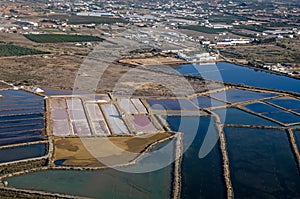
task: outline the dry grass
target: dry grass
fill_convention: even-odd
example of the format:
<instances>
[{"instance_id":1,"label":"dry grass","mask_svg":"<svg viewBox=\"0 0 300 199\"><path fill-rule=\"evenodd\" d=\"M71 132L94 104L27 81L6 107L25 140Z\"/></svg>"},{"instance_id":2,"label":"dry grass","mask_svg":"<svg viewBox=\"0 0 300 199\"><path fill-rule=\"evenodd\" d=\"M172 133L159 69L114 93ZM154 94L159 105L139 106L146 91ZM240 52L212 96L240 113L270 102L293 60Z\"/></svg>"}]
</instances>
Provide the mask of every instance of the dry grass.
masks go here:
<instances>
[{"instance_id":1,"label":"dry grass","mask_svg":"<svg viewBox=\"0 0 300 199\"><path fill-rule=\"evenodd\" d=\"M143 65L151 65L168 64L173 64L185 62L182 60L177 58L169 57L151 57L151 58L133 59L124 59L119 61L120 63L124 63L134 65L138 65L136 66Z\"/></svg>"},{"instance_id":2,"label":"dry grass","mask_svg":"<svg viewBox=\"0 0 300 199\"><path fill-rule=\"evenodd\" d=\"M129 162L139 155L143 151L151 144L159 140L169 137L171 135L168 133L158 133L146 136L126 137L121 137L97 138L93 137L89 138L55 138L54 143L54 161L58 160L65 159L63 165L80 166L87 166L91 167L102 166L112 166L118 164L125 164Z\"/></svg>"},{"instance_id":3,"label":"dry grass","mask_svg":"<svg viewBox=\"0 0 300 199\"><path fill-rule=\"evenodd\" d=\"M0 65L5 66L0 68L0 79L15 83L16 84L20 83L27 84L25 83L48 87L72 88L77 71L82 61L82 58L75 56L48 56L37 55L39 56L19 57L9 57L0 59Z\"/></svg>"},{"instance_id":4,"label":"dry grass","mask_svg":"<svg viewBox=\"0 0 300 199\"><path fill-rule=\"evenodd\" d=\"M278 46L274 44L263 45L243 46L230 47L222 48L221 50L221 54L228 58L232 58L245 59L250 60L261 61L265 63L290 63L294 64L299 67L300 65L300 59L299 52L300 54L300 49L297 44L297 40L295 40L295 41L287 43L288 42L281 42L280 45L285 46L283 45L287 46L285 47Z\"/></svg>"}]
</instances>

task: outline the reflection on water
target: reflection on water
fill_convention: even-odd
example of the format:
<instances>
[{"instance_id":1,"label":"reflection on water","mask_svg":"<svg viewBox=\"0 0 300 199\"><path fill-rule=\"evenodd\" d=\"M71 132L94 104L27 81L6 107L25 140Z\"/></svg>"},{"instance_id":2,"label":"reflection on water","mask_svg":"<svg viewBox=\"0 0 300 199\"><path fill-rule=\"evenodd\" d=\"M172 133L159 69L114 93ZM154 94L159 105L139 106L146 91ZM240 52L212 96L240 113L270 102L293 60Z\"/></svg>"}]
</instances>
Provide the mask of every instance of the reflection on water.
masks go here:
<instances>
[{"instance_id":1,"label":"reflection on water","mask_svg":"<svg viewBox=\"0 0 300 199\"><path fill-rule=\"evenodd\" d=\"M300 84L300 80L294 79L289 77L278 75L271 73L253 69L251 68L242 67L237 65L224 62L219 62L216 64L206 65L188 64L180 65L176 70L181 73L186 74L190 74L196 76L201 76L210 79L216 80L220 80L219 75L221 75L224 82L228 82L233 83L242 84L264 88L270 88L275 89L295 92L300 93L300 89L299 84Z\"/></svg>"},{"instance_id":2,"label":"reflection on water","mask_svg":"<svg viewBox=\"0 0 300 199\"><path fill-rule=\"evenodd\" d=\"M214 112L218 114L220 116L222 123L227 124L243 124L247 125L266 126L280 126L280 125L265 119L260 117L246 112L236 108L229 108L227 109L222 109L214 110Z\"/></svg>"},{"instance_id":3,"label":"reflection on water","mask_svg":"<svg viewBox=\"0 0 300 199\"><path fill-rule=\"evenodd\" d=\"M296 162L294 159L286 133L284 131L265 129L230 128L225 128L225 132L230 163L231 174L235 197L236 198L300 198L300 177L297 168Z\"/></svg>"},{"instance_id":4,"label":"reflection on water","mask_svg":"<svg viewBox=\"0 0 300 199\"><path fill-rule=\"evenodd\" d=\"M191 145L184 154L182 161L182 198L225 198L225 190L222 175L222 169L220 156L218 147L218 143L213 143L213 148L208 155L200 159L198 154L200 149L202 145L207 132L211 134L215 137L216 133L213 123L212 119L208 117L201 117L199 121L199 117L168 117L167 120L172 130L177 131L179 130L184 133L184 140L189 140L193 138L191 131L192 130L195 123L199 123L199 127L197 130L197 134Z\"/></svg>"}]
</instances>

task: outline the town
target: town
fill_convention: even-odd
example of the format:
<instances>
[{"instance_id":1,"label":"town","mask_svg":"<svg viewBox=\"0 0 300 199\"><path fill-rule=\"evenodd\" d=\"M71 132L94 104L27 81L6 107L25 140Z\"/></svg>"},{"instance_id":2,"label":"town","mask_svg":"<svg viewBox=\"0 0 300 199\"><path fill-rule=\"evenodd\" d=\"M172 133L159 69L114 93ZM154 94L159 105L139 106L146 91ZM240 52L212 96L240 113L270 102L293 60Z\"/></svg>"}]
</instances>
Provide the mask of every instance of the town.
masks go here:
<instances>
[{"instance_id":1,"label":"town","mask_svg":"<svg viewBox=\"0 0 300 199\"><path fill-rule=\"evenodd\" d=\"M13 39L6 40L8 34L24 35L28 39L35 41L36 35L42 35L60 37L64 35L73 36L75 48L81 48L81 54L86 54L90 51L85 49L92 49L95 45L92 39L76 40L75 35L87 36L112 37L133 27L141 28L136 35L125 35L128 39L137 40L143 40L143 42L163 51L176 53L181 58L189 61L206 62L223 59L229 62L256 67L265 70L269 70L295 77L299 77L300 50L299 46L300 40L299 19L300 11L296 2L292 2L287 6L280 2L269 3L265 2L250 2L244 3L232 1L216 1L206 2L184 1L171 1L168 5L163 2L117 1L109 1L104 4L96 1L74 1L56 0L45 3L42 1L32 2L26 5L21 1L16 2L4 1L0 9L0 27L2 42L15 44L22 43ZM155 36L148 38L150 29L154 31L159 30L164 36ZM192 46L186 42L193 43L191 50L185 46ZM72 53L66 50L65 54ZM161 44L162 39L166 45Z\"/></svg>"}]
</instances>

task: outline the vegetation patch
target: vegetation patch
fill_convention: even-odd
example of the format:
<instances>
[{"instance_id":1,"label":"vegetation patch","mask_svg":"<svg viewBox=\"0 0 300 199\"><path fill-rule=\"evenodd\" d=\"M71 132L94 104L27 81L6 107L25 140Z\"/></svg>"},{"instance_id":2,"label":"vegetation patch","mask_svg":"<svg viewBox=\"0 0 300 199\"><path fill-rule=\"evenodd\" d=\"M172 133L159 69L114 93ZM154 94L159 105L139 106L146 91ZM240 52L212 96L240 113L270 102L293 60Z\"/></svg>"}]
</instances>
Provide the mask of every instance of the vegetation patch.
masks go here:
<instances>
[{"instance_id":1,"label":"vegetation patch","mask_svg":"<svg viewBox=\"0 0 300 199\"><path fill-rule=\"evenodd\" d=\"M31 55L42 54L49 54L49 52L40 51L35 49L27 48L19 46L18 46L11 44L0 44L0 57L15 56Z\"/></svg>"},{"instance_id":2,"label":"vegetation patch","mask_svg":"<svg viewBox=\"0 0 300 199\"><path fill-rule=\"evenodd\" d=\"M243 29L252 31L257 32L263 32L267 30L269 30L271 29L261 25L238 25L240 26L235 26L236 29Z\"/></svg>"},{"instance_id":3,"label":"vegetation patch","mask_svg":"<svg viewBox=\"0 0 300 199\"><path fill-rule=\"evenodd\" d=\"M192 30L208 34L216 34L227 31L229 30L225 29L216 29L203 26L199 26L191 25L189 26L179 26L180 29L185 29Z\"/></svg>"},{"instance_id":4,"label":"vegetation patch","mask_svg":"<svg viewBox=\"0 0 300 199\"><path fill-rule=\"evenodd\" d=\"M99 37L86 35L75 35L57 34L26 34L28 35L23 35L27 38L32 41L39 43L51 43L70 42L86 42L99 41L103 41L104 39Z\"/></svg>"}]
</instances>

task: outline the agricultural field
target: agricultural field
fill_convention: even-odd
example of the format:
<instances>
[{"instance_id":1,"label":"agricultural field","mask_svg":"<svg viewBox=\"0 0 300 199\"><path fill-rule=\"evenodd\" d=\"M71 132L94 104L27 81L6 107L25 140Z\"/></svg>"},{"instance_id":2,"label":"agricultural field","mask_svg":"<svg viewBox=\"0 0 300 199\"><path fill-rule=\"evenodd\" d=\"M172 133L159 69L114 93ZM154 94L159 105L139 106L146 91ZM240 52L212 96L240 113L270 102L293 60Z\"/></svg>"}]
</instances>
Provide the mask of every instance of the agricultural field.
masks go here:
<instances>
[{"instance_id":1,"label":"agricultural field","mask_svg":"<svg viewBox=\"0 0 300 199\"><path fill-rule=\"evenodd\" d=\"M120 18L110 17L104 17L86 16L67 15L53 15L48 17L51 18L49 19L64 21L68 21L69 24L106 24L123 23L129 23L125 20Z\"/></svg>"},{"instance_id":2,"label":"agricultural field","mask_svg":"<svg viewBox=\"0 0 300 199\"><path fill-rule=\"evenodd\" d=\"M211 22L218 23L222 23L231 24L237 21L247 21L247 18L245 16L239 15L221 15L223 16L217 15L213 15L209 17L209 21Z\"/></svg>"},{"instance_id":3,"label":"agricultural field","mask_svg":"<svg viewBox=\"0 0 300 199\"><path fill-rule=\"evenodd\" d=\"M298 68L300 65L300 55L299 57L300 49L298 45L300 41L295 40L291 41L283 41L285 40L272 44L257 45L249 46L228 47L220 49L221 54L227 58L236 59L246 59L250 61L260 61L264 63L290 63L296 65Z\"/></svg>"},{"instance_id":4,"label":"agricultural field","mask_svg":"<svg viewBox=\"0 0 300 199\"><path fill-rule=\"evenodd\" d=\"M218 29L210 28L202 26L199 26L192 25L188 26L179 26L180 29L185 29L192 30L208 34L217 34L225 31L229 31L226 29Z\"/></svg>"},{"instance_id":5,"label":"agricultural field","mask_svg":"<svg viewBox=\"0 0 300 199\"><path fill-rule=\"evenodd\" d=\"M34 49L28 48L23 47L11 44L0 44L0 57L17 56L29 55L44 54L49 54L49 52L46 52Z\"/></svg>"},{"instance_id":6,"label":"agricultural field","mask_svg":"<svg viewBox=\"0 0 300 199\"><path fill-rule=\"evenodd\" d=\"M32 41L39 43L51 43L70 42L83 42L101 41L105 40L99 37L86 35L75 35L57 34L26 34L28 35L23 35L27 38Z\"/></svg>"},{"instance_id":7,"label":"agricultural field","mask_svg":"<svg viewBox=\"0 0 300 199\"><path fill-rule=\"evenodd\" d=\"M271 29L265 26L259 25L241 25L239 26L235 26L236 29L242 29L258 32L262 32L267 30L271 30Z\"/></svg>"}]
</instances>

